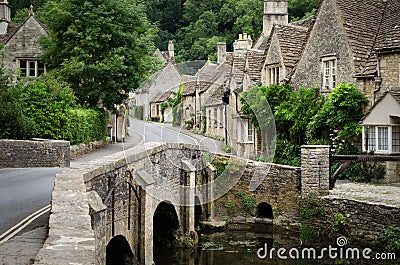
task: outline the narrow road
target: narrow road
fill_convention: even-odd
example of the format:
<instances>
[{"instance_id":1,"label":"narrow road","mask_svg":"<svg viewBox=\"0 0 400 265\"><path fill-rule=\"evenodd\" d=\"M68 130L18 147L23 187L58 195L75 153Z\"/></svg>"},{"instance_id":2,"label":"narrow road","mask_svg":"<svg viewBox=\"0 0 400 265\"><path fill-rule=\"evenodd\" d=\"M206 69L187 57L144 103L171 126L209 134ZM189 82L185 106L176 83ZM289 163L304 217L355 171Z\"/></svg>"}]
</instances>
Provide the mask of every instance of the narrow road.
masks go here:
<instances>
[{"instance_id":1,"label":"narrow road","mask_svg":"<svg viewBox=\"0 0 400 265\"><path fill-rule=\"evenodd\" d=\"M56 173L63 171L65 169L59 168L26 168L24 169L0 169L0 235L29 215L38 210L50 204L52 190Z\"/></svg>"},{"instance_id":2,"label":"narrow road","mask_svg":"<svg viewBox=\"0 0 400 265\"><path fill-rule=\"evenodd\" d=\"M169 128L171 126L146 122L134 119L131 119L130 122L131 127L134 131L140 133L144 139L144 142L177 142L182 143L197 144L197 140L189 136L179 132L177 132Z\"/></svg>"}]
</instances>

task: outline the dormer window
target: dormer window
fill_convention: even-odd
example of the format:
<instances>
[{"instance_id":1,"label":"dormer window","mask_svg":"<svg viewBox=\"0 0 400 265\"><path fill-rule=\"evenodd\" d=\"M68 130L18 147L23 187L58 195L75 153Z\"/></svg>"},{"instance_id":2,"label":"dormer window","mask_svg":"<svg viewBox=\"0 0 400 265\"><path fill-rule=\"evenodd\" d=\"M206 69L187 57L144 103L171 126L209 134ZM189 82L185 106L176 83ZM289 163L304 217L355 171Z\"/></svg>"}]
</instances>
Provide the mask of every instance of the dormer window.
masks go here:
<instances>
[{"instance_id":1,"label":"dormer window","mask_svg":"<svg viewBox=\"0 0 400 265\"><path fill-rule=\"evenodd\" d=\"M336 74L337 65L336 62L337 61L335 57L327 57L322 59L323 80L323 90L331 90L335 88L337 83Z\"/></svg>"},{"instance_id":2,"label":"dormer window","mask_svg":"<svg viewBox=\"0 0 400 265\"><path fill-rule=\"evenodd\" d=\"M34 59L18 59L17 62L17 66L19 70L19 73L21 77L37 77L46 72L45 65L42 63Z\"/></svg>"}]
</instances>

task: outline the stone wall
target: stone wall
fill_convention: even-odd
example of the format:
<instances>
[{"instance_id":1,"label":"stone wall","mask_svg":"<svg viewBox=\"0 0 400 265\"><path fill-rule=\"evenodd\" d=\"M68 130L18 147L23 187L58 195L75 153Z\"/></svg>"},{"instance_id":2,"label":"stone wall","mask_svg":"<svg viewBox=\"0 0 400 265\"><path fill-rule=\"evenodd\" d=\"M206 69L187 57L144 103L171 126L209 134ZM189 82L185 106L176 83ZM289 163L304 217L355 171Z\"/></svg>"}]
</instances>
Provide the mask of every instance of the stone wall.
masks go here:
<instances>
[{"instance_id":1,"label":"stone wall","mask_svg":"<svg viewBox=\"0 0 400 265\"><path fill-rule=\"evenodd\" d=\"M68 141L48 140L29 141L27 140L0 140L0 168L14 168L37 167L70 167L70 144Z\"/></svg>"},{"instance_id":2,"label":"stone wall","mask_svg":"<svg viewBox=\"0 0 400 265\"><path fill-rule=\"evenodd\" d=\"M235 162L232 163L244 168L242 176L232 189L214 202L215 215L218 220L214 221L226 221L242 223L243 222L249 222L264 221L260 219L257 221L257 206L261 203L267 203L272 207L273 215L273 224L286 225L296 224L299 217L297 202L300 195L301 183L300 168L281 165L262 163L243 159L235 158ZM254 207L246 210L243 200L244 195L248 199L255 199ZM229 157L222 155L217 155L217 159L229 159ZM254 190L252 190L254 181L261 184ZM230 169L227 167L228 175Z\"/></svg>"},{"instance_id":3,"label":"stone wall","mask_svg":"<svg viewBox=\"0 0 400 265\"><path fill-rule=\"evenodd\" d=\"M388 87L400 87L400 53L393 53L391 54L381 54L379 57L379 62L380 72L382 80L382 85L384 89Z\"/></svg>"},{"instance_id":4,"label":"stone wall","mask_svg":"<svg viewBox=\"0 0 400 265\"><path fill-rule=\"evenodd\" d=\"M297 65L297 68L292 77L291 83L295 88L306 87L319 87L322 89L323 76L322 69L322 63L321 59L328 56L332 56L337 58L337 83L347 82L354 83L355 79L353 78L354 68L353 54L349 45L348 38L345 31L344 31L338 8L335 0L327 0L322 2L320 13L316 20L300 60Z\"/></svg>"},{"instance_id":5,"label":"stone wall","mask_svg":"<svg viewBox=\"0 0 400 265\"><path fill-rule=\"evenodd\" d=\"M382 240L385 230L390 226L395 226L400 227L400 205L387 205L383 203L379 203L357 200L347 199L331 196L325 196L318 200L318 204L324 209L323 214L321 217L307 221L312 223L313 228L319 228L324 231L330 231L332 224L335 220L334 213L339 213L343 215L345 219L345 222L340 232L340 233L351 237L369 241L378 240Z\"/></svg>"}]
</instances>

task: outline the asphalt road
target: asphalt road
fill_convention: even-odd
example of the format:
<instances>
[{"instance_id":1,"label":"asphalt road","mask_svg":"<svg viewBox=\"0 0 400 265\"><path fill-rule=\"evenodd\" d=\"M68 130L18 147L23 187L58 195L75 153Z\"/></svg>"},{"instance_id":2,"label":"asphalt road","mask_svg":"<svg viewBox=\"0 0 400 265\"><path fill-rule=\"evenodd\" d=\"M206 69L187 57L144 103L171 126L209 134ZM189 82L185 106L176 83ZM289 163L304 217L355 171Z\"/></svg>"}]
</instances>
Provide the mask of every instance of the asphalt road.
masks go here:
<instances>
[{"instance_id":1,"label":"asphalt road","mask_svg":"<svg viewBox=\"0 0 400 265\"><path fill-rule=\"evenodd\" d=\"M146 122L134 119L130 119L130 125L132 129L142 135L144 142L175 142L182 143L197 144L197 140L192 137L186 135L168 128L168 125L158 124Z\"/></svg>"},{"instance_id":2,"label":"asphalt road","mask_svg":"<svg viewBox=\"0 0 400 265\"><path fill-rule=\"evenodd\" d=\"M53 189L55 174L64 170L61 168L28 168L24 169L0 169L0 234L3 234L7 230L34 212L50 204L52 188Z\"/></svg>"}]
</instances>

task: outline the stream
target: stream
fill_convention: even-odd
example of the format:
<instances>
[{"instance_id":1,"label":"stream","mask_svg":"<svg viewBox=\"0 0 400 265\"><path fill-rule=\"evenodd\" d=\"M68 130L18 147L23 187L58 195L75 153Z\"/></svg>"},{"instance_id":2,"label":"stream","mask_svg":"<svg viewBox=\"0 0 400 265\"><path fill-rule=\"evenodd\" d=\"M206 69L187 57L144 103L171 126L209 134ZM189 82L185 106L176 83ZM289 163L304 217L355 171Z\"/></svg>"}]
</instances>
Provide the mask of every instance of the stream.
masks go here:
<instances>
[{"instance_id":1,"label":"stream","mask_svg":"<svg viewBox=\"0 0 400 265\"><path fill-rule=\"evenodd\" d=\"M258 264L291 265L330 264L372 264L376 265L380 264L385 265L400 264L400 259L394 260L379 261L374 258L377 252L383 252L383 249L373 249L374 247L368 246L359 242L343 242L339 243L338 239L325 239L315 235L307 247L316 249L316 258L312 258L312 251L309 258L307 250L304 253L305 259L301 258L303 248L301 247L300 240L298 233L277 229L270 225L258 226L249 230L232 230L208 234L201 234L199 240L199 246L195 249L178 249L162 247L154 247L154 261L156 265L229 265ZM371 259L364 259L362 251L367 247L374 250L368 254ZM359 258L354 256L350 248L358 248ZM279 248L283 248L287 251L280 255L284 258L279 258L277 253ZM299 259L293 258L288 253L295 257L298 249ZM330 258L328 251L330 245L332 249ZM318 260L318 256L322 254L324 258ZM328 249L324 252L320 252L324 248ZM343 247L337 245L346 243ZM275 250L270 254L273 247Z\"/></svg>"}]
</instances>

